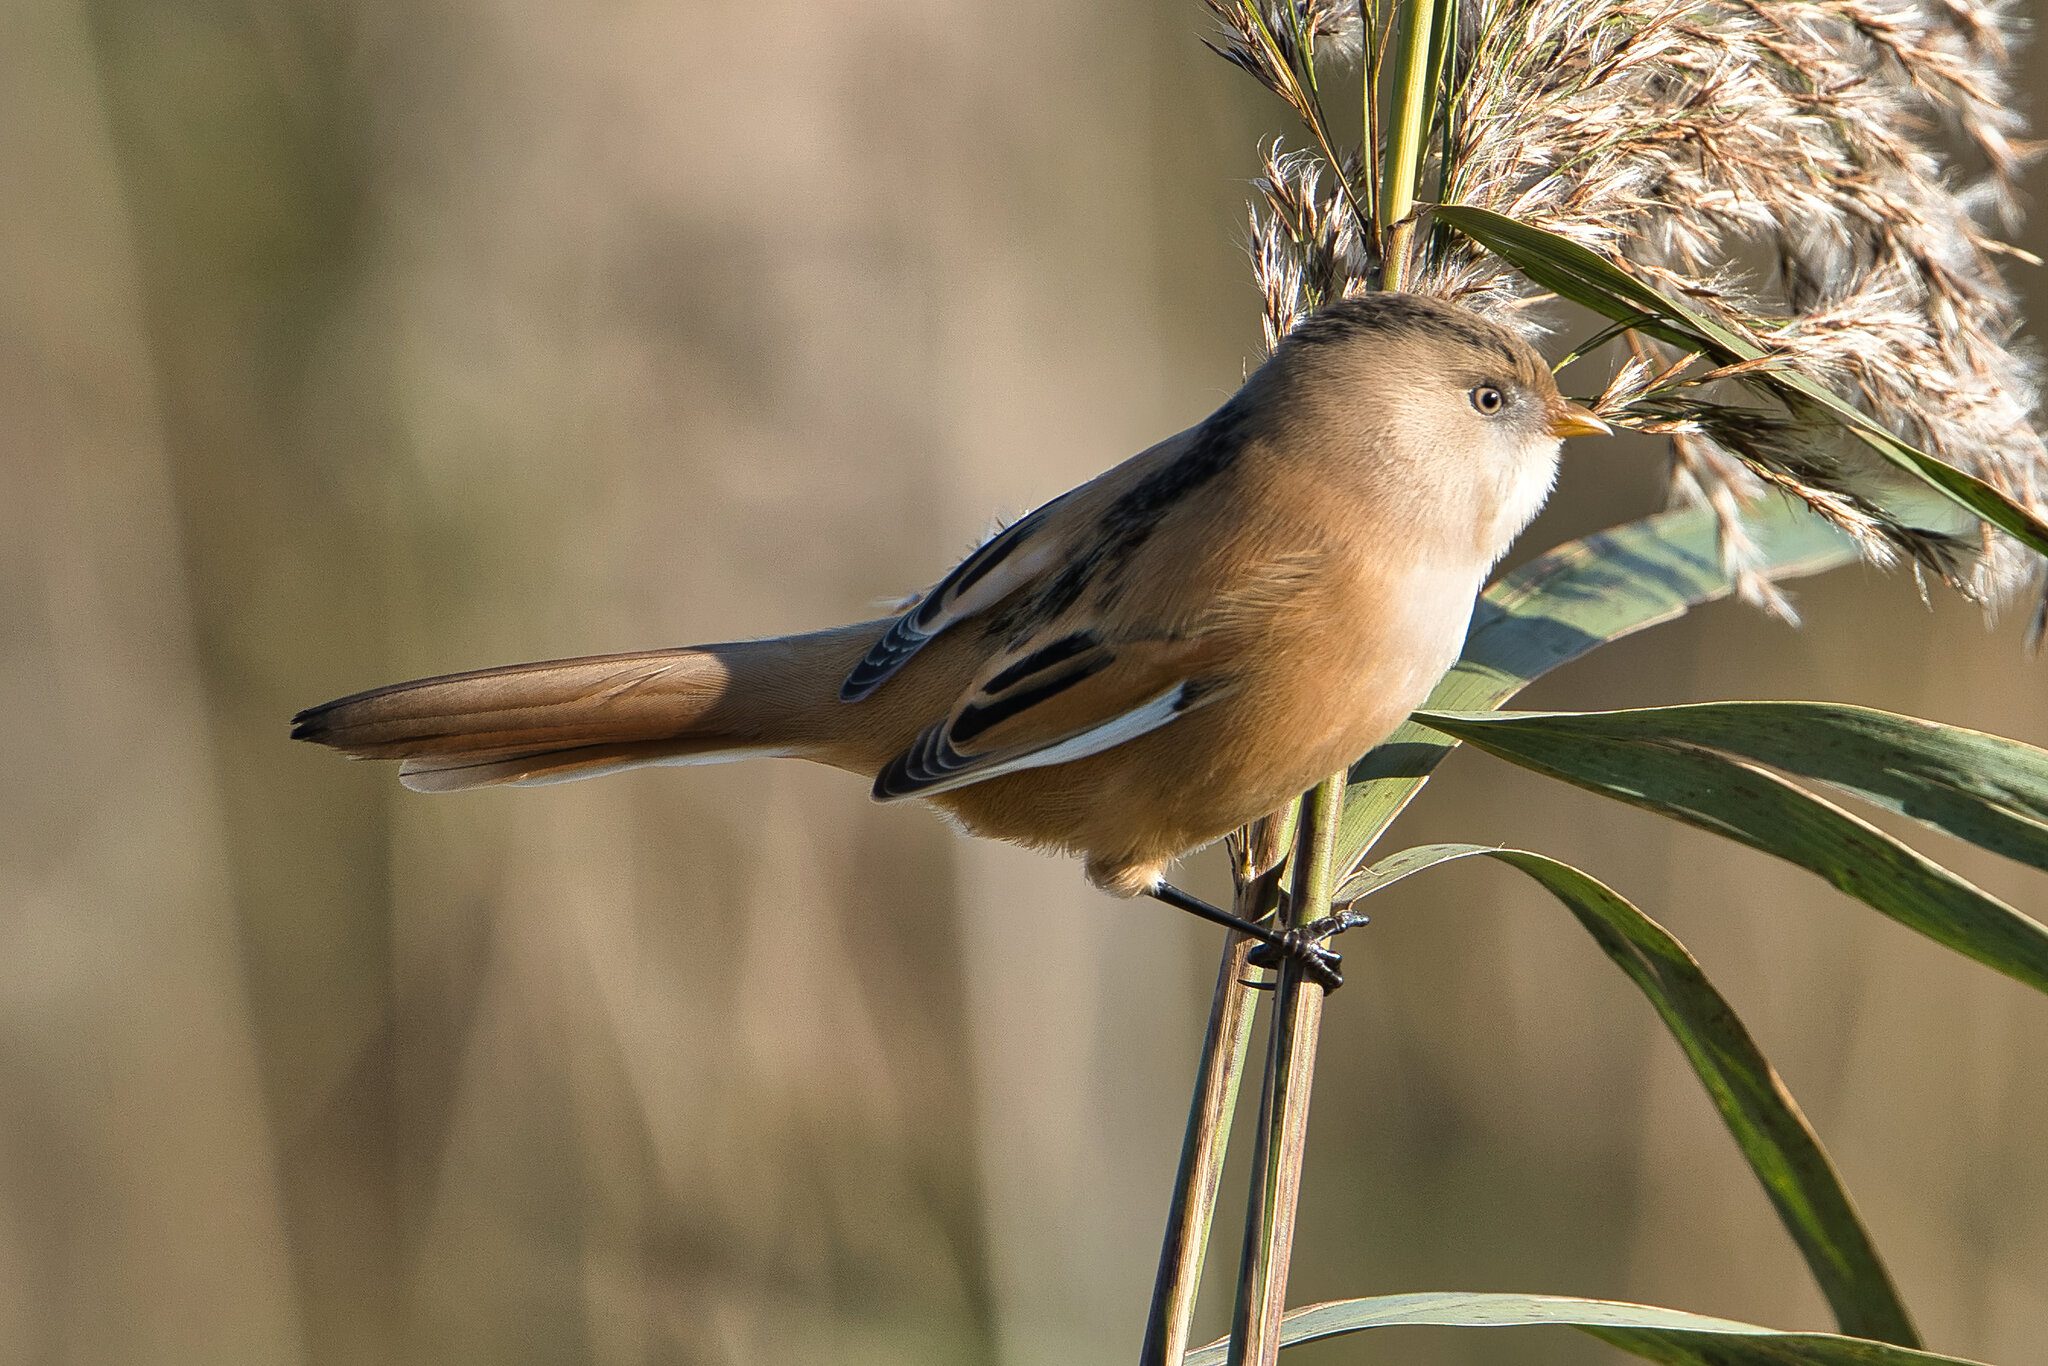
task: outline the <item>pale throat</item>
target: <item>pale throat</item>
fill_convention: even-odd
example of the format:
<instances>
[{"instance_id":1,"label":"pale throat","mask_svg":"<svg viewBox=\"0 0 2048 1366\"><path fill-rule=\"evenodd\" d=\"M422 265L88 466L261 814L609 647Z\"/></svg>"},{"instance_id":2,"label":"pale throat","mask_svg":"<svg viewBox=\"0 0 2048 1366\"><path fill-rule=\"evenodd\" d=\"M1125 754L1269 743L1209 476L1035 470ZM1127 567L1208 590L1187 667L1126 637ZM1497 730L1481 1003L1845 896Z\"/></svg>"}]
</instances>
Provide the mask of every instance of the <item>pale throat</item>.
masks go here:
<instances>
[{"instance_id":1,"label":"pale throat","mask_svg":"<svg viewBox=\"0 0 2048 1366\"><path fill-rule=\"evenodd\" d=\"M1483 550L1490 563L1498 559L1541 510L1551 494L1557 474L1561 443L1553 441L1538 449L1519 451L1501 464L1500 475L1494 487L1490 515L1482 515Z\"/></svg>"}]
</instances>

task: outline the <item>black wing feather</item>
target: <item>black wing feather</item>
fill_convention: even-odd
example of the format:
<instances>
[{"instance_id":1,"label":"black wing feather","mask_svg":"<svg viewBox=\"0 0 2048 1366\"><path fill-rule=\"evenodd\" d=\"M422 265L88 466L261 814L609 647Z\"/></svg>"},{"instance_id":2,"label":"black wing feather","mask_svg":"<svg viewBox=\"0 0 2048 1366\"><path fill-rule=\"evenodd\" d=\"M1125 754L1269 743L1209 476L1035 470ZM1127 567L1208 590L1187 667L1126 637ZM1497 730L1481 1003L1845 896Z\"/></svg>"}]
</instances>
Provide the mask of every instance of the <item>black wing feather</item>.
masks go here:
<instances>
[{"instance_id":1,"label":"black wing feather","mask_svg":"<svg viewBox=\"0 0 2048 1366\"><path fill-rule=\"evenodd\" d=\"M841 702L856 702L868 697L902 667L932 638L952 623L941 619L944 611L1027 541L1043 522L1050 503L1004 529L962 560L919 602L901 615L849 673L840 690Z\"/></svg>"},{"instance_id":2,"label":"black wing feather","mask_svg":"<svg viewBox=\"0 0 2048 1366\"><path fill-rule=\"evenodd\" d=\"M876 800L887 800L910 796L941 783L991 756L984 753L964 754L954 742L968 743L993 727L1047 701L1111 666L1115 657L1108 649L1081 657L1075 665L1058 676L997 692L992 686L978 692L952 716L925 728L907 749L879 771L872 790Z\"/></svg>"}]
</instances>

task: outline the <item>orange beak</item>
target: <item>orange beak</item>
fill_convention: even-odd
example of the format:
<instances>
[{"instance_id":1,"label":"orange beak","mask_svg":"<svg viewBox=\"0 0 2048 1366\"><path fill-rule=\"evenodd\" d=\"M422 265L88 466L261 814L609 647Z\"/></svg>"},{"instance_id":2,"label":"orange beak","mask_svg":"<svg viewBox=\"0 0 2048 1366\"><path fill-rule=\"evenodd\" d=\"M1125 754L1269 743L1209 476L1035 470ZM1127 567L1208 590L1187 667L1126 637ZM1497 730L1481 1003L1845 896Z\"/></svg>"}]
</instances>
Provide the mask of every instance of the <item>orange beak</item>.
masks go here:
<instances>
[{"instance_id":1,"label":"orange beak","mask_svg":"<svg viewBox=\"0 0 2048 1366\"><path fill-rule=\"evenodd\" d=\"M1589 409L1577 403L1563 401L1552 413L1547 429L1549 434L1562 439L1581 436L1613 434L1613 428Z\"/></svg>"}]
</instances>

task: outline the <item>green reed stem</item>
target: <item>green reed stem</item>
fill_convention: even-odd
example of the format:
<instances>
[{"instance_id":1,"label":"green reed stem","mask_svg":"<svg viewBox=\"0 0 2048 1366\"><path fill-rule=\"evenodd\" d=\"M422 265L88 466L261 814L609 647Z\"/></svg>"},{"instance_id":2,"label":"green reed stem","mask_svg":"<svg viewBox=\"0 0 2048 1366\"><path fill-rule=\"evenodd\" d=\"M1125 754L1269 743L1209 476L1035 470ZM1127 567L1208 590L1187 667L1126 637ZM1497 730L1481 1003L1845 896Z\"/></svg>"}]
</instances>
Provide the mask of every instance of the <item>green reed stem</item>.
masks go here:
<instances>
[{"instance_id":1,"label":"green reed stem","mask_svg":"<svg viewBox=\"0 0 2048 1366\"><path fill-rule=\"evenodd\" d=\"M1399 17L1399 34L1388 76L1386 150L1377 200L1381 225L1387 233L1381 288L1400 290L1406 274L1409 245L1414 231L1413 214L1422 157L1435 98L1432 75L1441 76L1440 68L1432 72L1436 11L1433 0L1409 0Z\"/></svg>"},{"instance_id":2,"label":"green reed stem","mask_svg":"<svg viewBox=\"0 0 2048 1366\"><path fill-rule=\"evenodd\" d=\"M1234 932L1228 936L1220 964L1164 1236L1140 1360L1141 1366L1178 1366L1190 1347L1193 1320L1234 1115L1255 1019L1255 991L1244 982L1251 969L1245 961L1252 941ZM1278 876L1269 876L1247 886L1235 902L1238 914L1261 920L1278 906Z\"/></svg>"},{"instance_id":3,"label":"green reed stem","mask_svg":"<svg viewBox=\"0 0 2048 1366\"><path fill-rule=\"evenodd\" d=\"M1285 959L1276 976L1271 1033L1263 1084L1243 1256L1227 1361L1233 1366L1270 1366L1277 1361L1305 1143L1309 1104L1324 991L1304 978L1299 964ZM1334 858L1347 775L1339 772L1303 797L1293 866L1292 891L1283 918L1290 927L1327 914L1335 882Z\"/></svg>"}]
</instances>

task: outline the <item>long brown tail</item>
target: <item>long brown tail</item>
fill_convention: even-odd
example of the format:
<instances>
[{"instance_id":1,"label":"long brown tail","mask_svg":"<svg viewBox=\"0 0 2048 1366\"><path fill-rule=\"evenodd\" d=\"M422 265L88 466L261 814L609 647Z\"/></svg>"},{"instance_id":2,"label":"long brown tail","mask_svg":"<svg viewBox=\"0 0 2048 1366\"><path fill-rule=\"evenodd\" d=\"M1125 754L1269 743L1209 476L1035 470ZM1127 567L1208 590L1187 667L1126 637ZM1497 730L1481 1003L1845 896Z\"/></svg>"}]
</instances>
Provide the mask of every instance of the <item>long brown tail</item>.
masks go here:
<instances>
[{"instance_id":1,"label":"long brown tail","mask_svg":"<svg viewBox=\"0 0 2048 1366\"><path fill-rule=\"evenodd\" d=\"M415 791L442 792L494 784L562 781L652 763L705 763L765 754L845 761L829 732L837 717L839 682L888 623L874 622L800 636L514 665L395 684L325 703L295 716L291 736L333 747L355 757L401 760L400 780Z\"/></svg>"}]
</instances>

